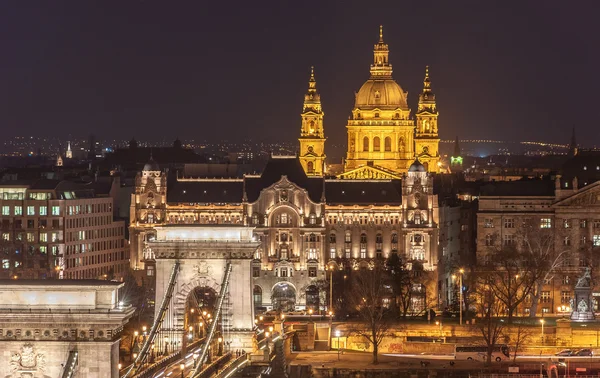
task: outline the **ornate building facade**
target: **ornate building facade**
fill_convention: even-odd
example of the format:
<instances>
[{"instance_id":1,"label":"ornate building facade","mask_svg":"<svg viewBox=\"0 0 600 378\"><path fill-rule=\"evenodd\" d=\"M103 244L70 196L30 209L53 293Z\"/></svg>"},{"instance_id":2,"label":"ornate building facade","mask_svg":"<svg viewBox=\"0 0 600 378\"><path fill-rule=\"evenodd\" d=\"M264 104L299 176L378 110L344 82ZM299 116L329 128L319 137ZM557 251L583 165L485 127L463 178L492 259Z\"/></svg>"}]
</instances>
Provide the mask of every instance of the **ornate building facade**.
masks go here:
<instances>
[{"instance_id":1,"label":"ornate building facade","mask_svg":"<svg viewBox=\"0 0 600 378\"><path fill-rule=\"evenodd\" d=\"M597 252L600 242L600 181L580 188L576 177L572 181L557 178L555 182L548 180L517 181L492 183L482 188L477 217L477 264L483 264L493 257L496 251L524 244L526 238L536 251L536 245L548 246L552 250L548 257L555 266L539 293L539 301L536 314L549 314L568 315L573 310L574 286L586 267L597 266ZM529 315L532 306L530 295L518 309L518 315ZM594 290L593 312L599 312L600 295ZM586 168L600 170L600 165L586 166Z\"/></svg>"},{"instance_id":2,"label":"ornate building facade","mask_svg":"<svg viewBox=\"0 0 600 378\"><path fill-rule=\"evenodd\" d=\"M370 69L370 77L355 95L355 105L347 124L348 146L344 172L339 178L367 178L380 179L400 178L405 173L416 158L420 159L428 172L437 172L439 159L438 114L435 97L432 91L428 68L425 75L423 92L420 96L416 120L411 119L411 111L406 100L408 95L392 77L392 66L389 60L389 49L383 38L382 28L380 27L379 41L374 47L374 59Z\"/></svg>"},{"instance_id":3,"label":"ornate building facade","mask_svg":"<svg viewBox=\"0 0 600 378\"><path fill-rule=\"evenodd\" d=\"M439 218L437 196L433 194L432 178L426 171L424 166L416 162L411 166L404 180L345 180L308 176L298 157L279 157L273 156L260 176L247 175L240 179L177 178L165 188L166 176L149 164L139 176L133 197L130 232L133 268L145 268L149 276L154 274L154 264L151 254L144 254L145 244L155 239L157 225L243 225L254 229L254 234L260 245L252 262L252 273L255 308L288 310L325 307L325 295L318 287L318 281L326 279L326 267L331 265L339 269L356 269L369 266L377 260L397 254L410 263L419 262L427 272L435 270L437 265ZM433 294L436 287L428 288Z\"/></svg>"}]
</instances>

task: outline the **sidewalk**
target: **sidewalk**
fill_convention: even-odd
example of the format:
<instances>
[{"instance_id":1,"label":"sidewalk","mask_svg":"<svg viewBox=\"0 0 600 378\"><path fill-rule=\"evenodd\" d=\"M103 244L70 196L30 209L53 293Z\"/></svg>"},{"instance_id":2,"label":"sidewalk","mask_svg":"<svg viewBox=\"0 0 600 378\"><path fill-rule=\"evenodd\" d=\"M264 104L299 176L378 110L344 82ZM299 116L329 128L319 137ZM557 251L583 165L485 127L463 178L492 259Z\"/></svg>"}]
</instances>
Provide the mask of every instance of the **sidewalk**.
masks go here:
<instances>
[{"instance_id":1,"label":"sidewalk","mask_svg":"<svg viewBox=\"0 0 600 378\"><path fill-rule=\"evenodd\" d=\"M348 351L343 351L339 356L339 362L337 351L327 351L325 352L296 352L291 354L291 360L287 362L290 365L311 365L315 368L324 368L328 369L332 368L351 369L361 370L362 369L379 369L416 368L420 368L421 359L413 358L409 359L379 354L378 358L379 362L377 365L372 364L372 353L368 352ZM440 360L429 362L437 368L450 367L449 361Z\"/></svg>"}]
</instances>

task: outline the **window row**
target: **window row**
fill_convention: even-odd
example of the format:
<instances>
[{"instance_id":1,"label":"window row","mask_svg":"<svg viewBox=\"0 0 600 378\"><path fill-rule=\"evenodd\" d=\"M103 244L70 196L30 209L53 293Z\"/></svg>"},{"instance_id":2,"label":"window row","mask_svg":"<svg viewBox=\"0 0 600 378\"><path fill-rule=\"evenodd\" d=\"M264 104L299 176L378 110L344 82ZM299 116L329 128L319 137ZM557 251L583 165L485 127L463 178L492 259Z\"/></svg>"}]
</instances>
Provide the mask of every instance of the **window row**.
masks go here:
<instances>
[{"instance_id":1,"label":"window row","mask_svg":"<svg viewBox=\"0 0 600 378\"><path fill-rule=\"evenodd\" d=\"M10 215L18 216L22 216L26 214L28 216L37 216L35 215L44 216L48 216L48 206L26 206L26 207L19 205L11 206L9 205L2 205L2 216L12 216ZM50 214L53 216L60 216L60 206L50 206ZM11 207L13 208L11 212Z\"/></svg>"},{"instance_id":2,"label":"window row","mask_svg":"<svg viewBox=\"0 0 600 378\"><path fill-rule=\"evenodd\" d=\"M36 224L41 229L45 229L48 225L48 219L26 219L25 225L27 229L32 229L36 228ZM24 224L23 219L16 219L11 223L9 219L2 219L2 229L6 230L11 228L18 229L23 229ZM51 225L53 229L57 229L61 227L60 219L52 219Z\"/></svg>"}]
</instances>

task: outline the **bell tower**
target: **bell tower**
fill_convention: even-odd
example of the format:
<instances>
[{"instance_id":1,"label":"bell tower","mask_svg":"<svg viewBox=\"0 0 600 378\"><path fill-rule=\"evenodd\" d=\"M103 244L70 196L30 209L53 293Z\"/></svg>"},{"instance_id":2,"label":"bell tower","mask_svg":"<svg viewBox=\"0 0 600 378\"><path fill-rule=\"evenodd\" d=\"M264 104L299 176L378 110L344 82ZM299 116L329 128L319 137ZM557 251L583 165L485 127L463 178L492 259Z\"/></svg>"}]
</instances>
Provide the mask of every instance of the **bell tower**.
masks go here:
<instances>
[{"instance_id":1,"label":"bell tower","mask_svg":"<svg viewBox=\"0 0 600 378\"><path fill-rule=\"evenodd\" d=\"M439 153L438 116L439 114L437 110L435 95L431 88L431 82L429 76L429 68L427 65L425 74L423 91L419 96L418 108L416 114L415 152L416 156L429 172L435 172L439 170L438 165L440 158Z\"/></svg>"},{"instance_id":2,"label":"bell tower","mask_svg":"<svg viewBox=\"0 0 600 378\"><path fill-rule=\"evenodd\" d=\"M301 126L301 132L299 140L299 159L303 168L308 176L323 176L325 169L325 140L323 124L323 118L324 114L321 107L320 96L316 88L316 82L314 74L314 68L311 66L311 71L308 91L305 95L303 110L301 114L302 121Z\"/></svg>"}]
</instances>

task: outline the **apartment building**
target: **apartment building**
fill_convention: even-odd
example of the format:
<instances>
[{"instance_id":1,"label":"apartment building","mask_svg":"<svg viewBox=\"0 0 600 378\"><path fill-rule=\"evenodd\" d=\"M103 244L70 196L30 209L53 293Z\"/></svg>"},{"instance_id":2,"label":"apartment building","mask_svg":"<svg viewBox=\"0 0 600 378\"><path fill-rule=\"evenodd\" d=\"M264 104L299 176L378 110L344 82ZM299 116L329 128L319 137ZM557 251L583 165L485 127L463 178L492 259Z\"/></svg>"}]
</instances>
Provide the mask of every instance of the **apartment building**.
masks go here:
<instances>
[{"instance_id":1,"label":"apartment building","mask_svg":"<svg viewBox=\"0 0 600 378\"><path fill-rule=\"evenodd\" d=\"M114 221L113 216L113 199L109 197L100 197L96 195L91 185L58 180L41 179L29 181L12 181L0 183L0 278L25 279L65 278L79 279L90 278L110 279L122 277L129 265L129 248L125 241L125 221Z\"/></svg>"}]
</instances>

